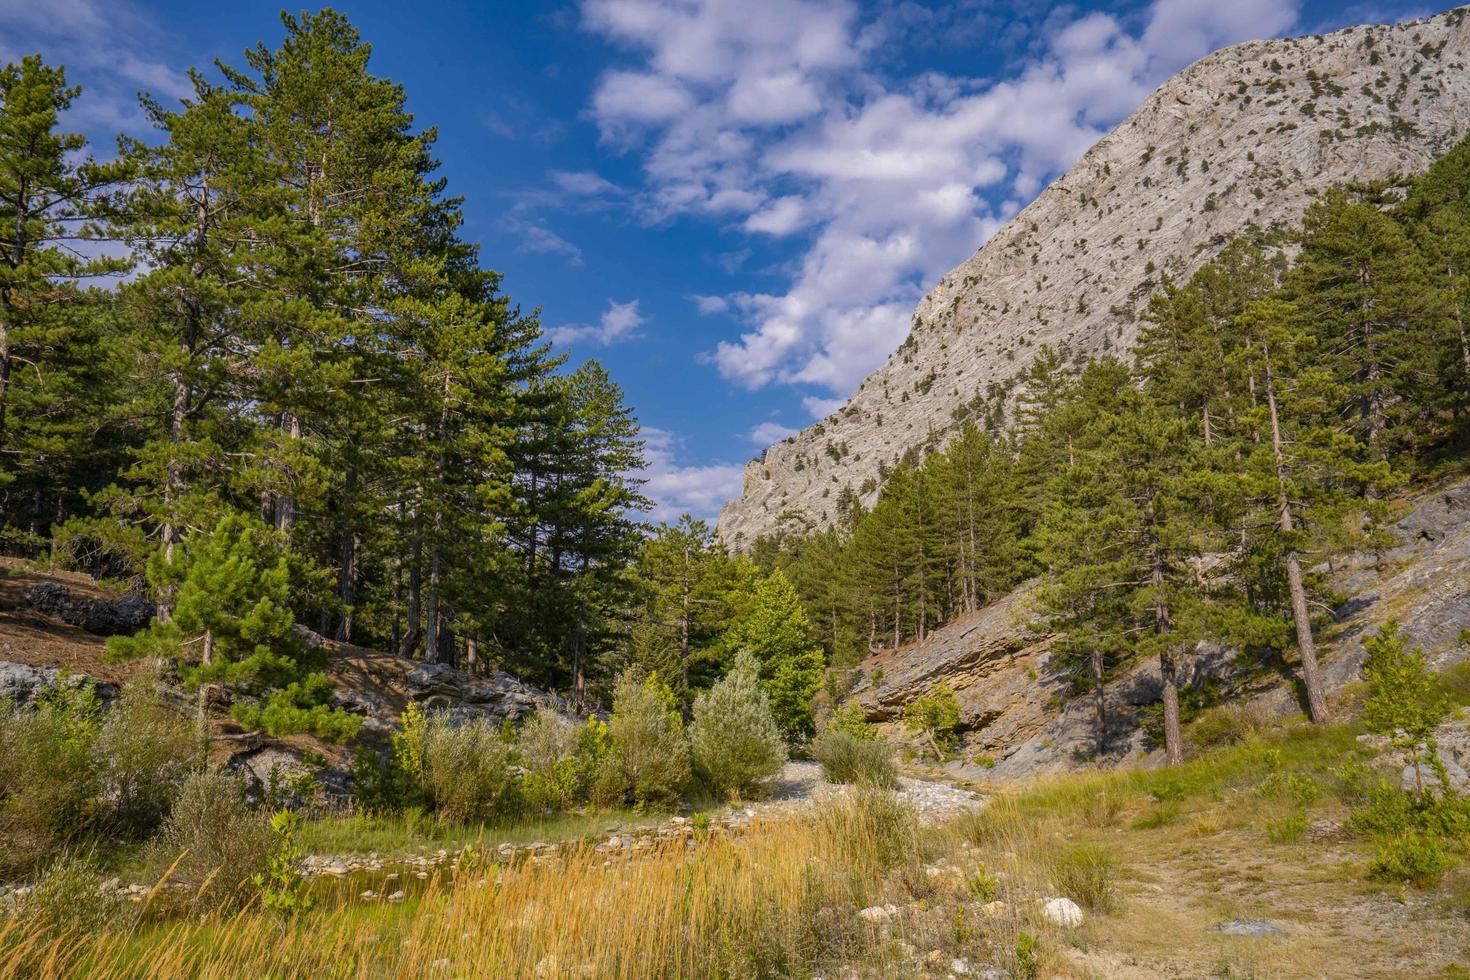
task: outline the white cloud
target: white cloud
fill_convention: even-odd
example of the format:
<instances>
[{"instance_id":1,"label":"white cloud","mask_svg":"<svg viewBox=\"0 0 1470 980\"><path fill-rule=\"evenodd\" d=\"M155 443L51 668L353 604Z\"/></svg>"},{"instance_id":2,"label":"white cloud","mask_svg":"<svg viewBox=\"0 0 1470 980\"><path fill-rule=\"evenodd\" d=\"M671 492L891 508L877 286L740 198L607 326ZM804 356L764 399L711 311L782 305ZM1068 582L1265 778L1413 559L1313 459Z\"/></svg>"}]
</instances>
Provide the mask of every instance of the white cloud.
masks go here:
<instances>
[{"instance_id":1,"label":"white cloud","mask_svg":"<svg viewBox=\"0 0 1470 980\"><path fill-rule=\"evenodd\" d=\"M138 105L137 92L147 92L165 103L192 96L194 90L186 74L152 55L163 32L154 17L123 0L59 0L42 4L31 0L0 0L0 55L9 60L40 50L49 63L65 65L69 83L82 83L83 93L70 110L74 124L90 130L142 129L148 123Z\"/></svg>"},{"instance_id":2,"label":"white cloud","mask_svg":"<svg viewBox=\"0 0 1470 980\"><path fill-rule=\"evenodd\" d=\"M551 182L563 192L571 195L587 197L615 194L620 192L618 187L597 173L589 171L553 171L550 175Z\"/></svg>"},{"instance_id":3,"label":"white cloud","mask_svg":"<svg viewBox=\"0 0 1470 980\"><path fill-rule=\"evenodd\" d=\"M527 220L523 220L511 215L506 218L506 227L516 236L517 250L523 252L561 255L568 259L568 264L578 268L584 264L583 253L579 247L541 224Z\"/></svg>"},{"instance_id":4,"label":"white cloud","mask_svg":"<svg viewBox=\"0 0 1470 980\"><path fill-rule=\"evenodd\" d=\"M646 443L647 467L641 475L646 481L642 491L655 503L649 517L656 521L673 521L685 513L712 521L723 502L739 494L743 477L743 466L734 464L682 465L677 459L681 446L679 438L666 430L644 426L641 433Z\"/></svg>"},{"instance_id":5,"label":"white cloud","mask_svg":"<svg viewBox=\"0 0 1470 980\"><path fill-rule=\"evenodd\" d=\"M803 407L809 412L813 419L818 420L827 418L842 408L845 403L845 399L841 397L831 398L823 398L815 396L805 396L802 400Z\"/></svg>"},{"instance_id":6,"label":"white cloud","mask_svg":"<svg viewBox=\"0 0 1470 980\"><path fill-rule=\"evenodd\" d=\"M602 77L592 101L592 115L606 138L642 152L645 186L637 205L648 220L700 214L758 235L810 235L784 289L727 297L746 323L740 337L719 343L710 358L725 377L747 388L785 382L845 394L902 342L913 307L926 288L973 250L1174 70L1219 45L1278 34L1295 24L1300 0L1155 0L1131 28L1114 15L1054 8L1033 36L1014 39L1029 55L1000 78L960 78L933 73L899 79L881 73L887 44L939 16L888 5L868 18L849 0L582 0L583 24L631 53L631 63ZM994 12L981 4L954 8L943 14L950 29L997 29ZM808 408L826 415L836 400L813 396Z\"/></svg>"},{"instance_id":7,"label":"white cloud","mask_svg":"<svg viewBox=\"0 0 1470 980\"><path fill-rule=\"evenodd\" d=\"M639 300L635 299L625 303L610 300L598 323L594 324L573 324L550 328L546 332L547 337L554 343L565 345L580 342L588 342L604 346L635 338L639 327L648 321L641 313Z\"/></svg>"},{"instance_id":8,"label":"white cloud","mask_svg":"<svg viewBox=\"0 0 1470 980\"><path fill-rule=\"evenodd\" d=\"M598 89L595 102L595 111L602 118L634 123L662 122L676 117L692 108L694 100L688 91L679 83L658 75L627 72L614 72L603 78Z\"/></svg>"},{"instance_id":9,"label":"white cloud","mask_svg":"<svg viewBox=\"0 0 1470 980\"><path fill-rule=\"evenodd\" d=\"M752 443L763 446L768 446L781 441L795 434L800 430L785 426L773 421L767 421L758 424L748 431L747 437Z\"/></svg>"},{"instance_id":10,"label":"white cloud","mask_svg":"<svg viewBox=\"0 0 1470 980\"><path fill-rule=\"evenodd\" d=\"M744 226L747 231L764 233L778 237L791 234L803 226L805 213L803 198L795 195L788 195L772 200L746 219Z\"/></svg>"},{"instance_id":11,"label":"white cloud","mask_svg":"<svg viewBox=\"0 0 1470 980\"><path fill-rule=\"evenodd\" d=\"M695 294L689 297L695 304L698 311L701 315L717 315L727 312L730 304L726 298L720 296Z\"/></svg>"}]
</instances>

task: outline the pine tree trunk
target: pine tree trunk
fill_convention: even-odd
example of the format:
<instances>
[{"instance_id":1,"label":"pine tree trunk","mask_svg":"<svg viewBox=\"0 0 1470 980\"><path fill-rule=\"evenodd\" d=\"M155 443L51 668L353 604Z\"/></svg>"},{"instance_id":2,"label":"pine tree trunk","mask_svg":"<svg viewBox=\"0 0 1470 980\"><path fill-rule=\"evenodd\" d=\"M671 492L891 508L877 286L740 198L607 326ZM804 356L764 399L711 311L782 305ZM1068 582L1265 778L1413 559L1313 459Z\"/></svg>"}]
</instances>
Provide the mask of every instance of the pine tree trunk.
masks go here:
<instances>
[{"instance_id":1,"label":"pine tree trunk","mask_svg":"<svg viewBox=\"0 0 1470 980\"><path fill-rule=\"evenodd\" d=\"M1183 762L1182 741L1182 733L1176 663L1172 650L1163 650L1160 654L1166 764L1177 765Z\"/></svg>"},{"instance_id":2,"label":"pine tree trunk","mask_svg":"<svg viewBox=\"0 0 1470 980\"><path fill-rule=\"evenodd\" d=\"M280 496L276 508L276 523L278 530L284 532L288 538L297 521L297 500L294 494L288 493ZM286 413L284 417L284 428L289 439L299 441L302 437L302 426L300 418L293 413Z\"/></svg>"},{"instance_id":3,"label":"pine tree trunk","mask_svg":"<svg viewBox=\"0 0 1470 980\"><path fill-rule=\"evenodd\" d=\"M1177 765L1183 762L1182 739L1176 661L1172 643L1160 649L1160 662L1164 719L1166 765ZM1150 562L1150 578L1154 596L1154 622L1156 633L1167 636L1172 630L1171 612L1164 593L1165 579L1164 555L1158 535L1155 530L1151 535ZM1156 527L1157 517L1153 495L1151 491L1146 506L1148 527Z\"/></svg>"},{"instance_id":4,"label":"pine tree trunk","mask_svg":"<svg viewBox=\"0 0 1470 980\"><path fill-rule=\"evenodd\" d=\"M355 601L357 573L356 563L357 539L353 528L351 515L357 475L355 466L349 466L345 474L341 513L342 528L338 549L339 576L338 589L338 599L343 611L335 636L338 641L350 642L353 614L352 607Z\"/></svg>"},{"instance_id":5,"label":"pine tree trunk","mask_svg":"<svg viewBox=\"0 0 1470 980\"><path fill-rule=\"evenodd\" d=\"M689 687L690 630L691 598L690 564L692 560L690 544L686 541L683 546L683 576L681 593L680 641L681 681L682 681L681 696L687 706Z\"/></svg>"},{"instance_id":6,"label":"pine tree trunk","mask_svg":"<svg viewBox=\"0 0 1470 980\"><path fill-rule=\"evenodd\" d=\"M585 668L586 638L585 628L580 620L573 626L572 641L572 685L575 698L580 702L585 698L586 688Z\"/></svg>"},{"instance_id":7,"label":"pine tree trunk","mask_svg":"<svg viewBox=\"0 0 1470 980\"><path fill-rule=\"evenodd\" d=\"M426 609L426 636L425 661L433 663L440 662L439 640L441 590L444 560L443 551L437 539L442 530L440 518L436 515L435 524L435 542L431 548L429 576L429 588Z\"/></svg>"},{"instance_id":8,"label":"pine tree trunk","mask_svg":"<svg viewBox=\"0 0 1470 980\"><path fill-rule=\"evenodd\" d=\"M1095 754L1100 757L1106 754L1106 740L1107 722L1105 688L1105 667L1102 649L1098 647L1093 647L1090 656L1093 679L1095 714Z\"/></svg>"},{"instance_id":9,"label":"pine tree trunk","mask_svg":"<svg viewBox=\"0 0 1470 980\"><path fill-rule=\"evenodd\" d=\"M421 625L422 547L421 533L422 529L421 515L416 506L412 525L408 582L408 597L405 632L399 650L400 656L411 657L419 642Z\"/></svg>"},{"instance_id":10,"label":"pine tree trunk","mask_svg":"<svg viewBox=\"0 0 1470 980\"><path fill-rule=\"evenodd\" d=\"M1289 483L1269 354L1263 344L1266 365L1265 394L1268 406L1278 493L1278 526L1288 543L1285 559L1288 584L1302 667L1302 676L1307 695L1309 715L1314 723L1325 723L1329 715L1319 675L1318 665L1298 552L1295 543L1295 524L1288 491Z\"/></svg>"},{"instance_id":11,"label":"pine tree trunk","mask_svg":"<svg viewBox=\"0 0 1470 980\"><path fill-rule=\"evenodd\" d=\"M12 367L12 355L9 325L11 313L7 290L3 304L3 315L0 315L0 450L5 446L7 419L7 407Z\"/></svg>"}]
</instances>

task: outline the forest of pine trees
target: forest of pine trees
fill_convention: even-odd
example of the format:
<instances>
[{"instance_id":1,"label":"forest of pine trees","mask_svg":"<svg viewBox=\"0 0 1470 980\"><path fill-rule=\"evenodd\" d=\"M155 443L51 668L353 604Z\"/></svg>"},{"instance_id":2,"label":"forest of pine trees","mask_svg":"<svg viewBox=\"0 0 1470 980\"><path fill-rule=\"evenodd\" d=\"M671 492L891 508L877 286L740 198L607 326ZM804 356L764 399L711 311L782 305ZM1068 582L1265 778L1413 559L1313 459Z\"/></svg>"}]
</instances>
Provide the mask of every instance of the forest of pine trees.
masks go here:
<instances>
[{"instance_id":1,"label":"forest of pine trees","mask_svg":"<svg viewBox=\"0 0 1470 980\"><path fill-rule=\"evenodd\" d=\"M1160 282L1146 309L1131 363L1108 357L1069 371L1066 353L1044 347L1025 375L1009 423L992 410L983 426L967 421L943 449L898 465L869 509L853 503L836 526L816 533L772 536L754 548L762 566L782 568L801 594L831 658L851 662L875 648L908 643L1037 575L1044 618L1056 637L1056 659L1077 692L1096 694L1097 751L1108 749L1103 687L1116 673L1146 658L1157 659L1163 676L1163 734L1171 762L1181 758L1178 668L1202 640L1229 644L1247 658L1294 672L1313 720L1328 716L1313 638L1335 603L1317 569L1337 552L1383 550L1394 490L1455 470L1470 440L1470 147L1457 146L1420 178L1337 190L1315 201L1298 230L1245 235L1190 277Z\"/></svg>"},{"instance_id":2,"label":"forest of pine trees","mask_svg":"<svg viewBox=\"0 0 1470 980\"><path fill-rule=\"evenodd\" d=\"M78 92L59 69L31 56L0 71L0 530L4 552L84 570L122 586L147 588L167 625L191 576L184 559L239 563L267 540L288 580L272 587L289 601L294 620L331 637L467 667L495 663L564 690L581 690L623 632L618 613L629 605L626 566L640 542L642 442L619 388L594 361L568 370L460 234L461 208L436 173L434 130L416 128L400 86L369 71L370 48L342 15L284 16L284 41L246 51L242 65L217 65L219 82L193 72L194 96L174 106L143 98L153 132L121 136L116 153L94 154L62 121ZM240 551L191 546L223 526Z\"/></svg>"}]
</instances>

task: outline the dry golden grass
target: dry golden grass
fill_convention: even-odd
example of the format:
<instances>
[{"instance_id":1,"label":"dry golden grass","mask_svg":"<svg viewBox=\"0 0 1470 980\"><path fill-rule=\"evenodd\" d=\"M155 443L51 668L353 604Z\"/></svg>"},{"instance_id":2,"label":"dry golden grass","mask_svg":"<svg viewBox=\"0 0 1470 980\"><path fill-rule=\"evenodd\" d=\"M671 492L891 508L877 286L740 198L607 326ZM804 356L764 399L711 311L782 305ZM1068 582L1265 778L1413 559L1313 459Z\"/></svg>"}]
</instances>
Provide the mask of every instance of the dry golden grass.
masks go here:
<instances>
[{"instance_id":1,"label":"dry golden grass","mask_svg":"<svg viewBox=\"0 0 1470 980\"><path fill-rule=\"evenodd\" d=\"M613 856L575 847L552 861L504 866L470 860L401 904L350 900L282 921L255 908L231 917L143 917L141 925L62 935L19 919L0 923L0 975L121 977L724 977L840 975L850 966L862 977L948 977L953 958L963 958L974 973L995 964L1016 978L1213 977L1281 978L1454 976L1470 959L1470 869L1461 866L1434 890L1400 892L1365 879L1372 844L1337 832L1273 842L1269 825L1289 813L1331 828L1348 816L1334 773L1356 749L1352 729L1289 728L1211 754L1173 771L1076 774L1016 787L975 811L936 827L920 827L889 795L871 792L812 813L768 820L739 837L665 842L645 851ZM1082 927L1064 930L1042 922L1041 902L1065 894L1090 907ZM1274 936L1226 936L1217 927L1234 919L1265 920L1282 930ZM890 902L896 910L889 922L868 922L857 910ZM1165 822L1149 819L1164 805L1174 815Z\"/></svg>"}]
</instances>

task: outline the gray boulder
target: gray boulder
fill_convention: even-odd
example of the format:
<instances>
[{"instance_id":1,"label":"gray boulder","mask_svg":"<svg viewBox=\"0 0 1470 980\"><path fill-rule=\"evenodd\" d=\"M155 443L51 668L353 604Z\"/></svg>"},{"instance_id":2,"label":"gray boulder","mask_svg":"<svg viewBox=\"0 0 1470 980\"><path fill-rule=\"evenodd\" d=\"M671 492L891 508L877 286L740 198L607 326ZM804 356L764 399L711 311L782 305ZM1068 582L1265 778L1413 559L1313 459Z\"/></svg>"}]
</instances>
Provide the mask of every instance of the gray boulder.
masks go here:
<instances>
[{"instance_id":1,"label":"gray boulder","mask_svg":"<svg viewBox=\"0 0 1470 980\"><path fill-rule=\"evenodd\" d=\"M98 635L133 635L145 628L152 620L156 611L155 604L142 595L133 594L114 599L110 599L74 594L70 588L60 582L46 581L31 585L26 591L27 601L32 609L49 617Z\"/></svg>"},{"instance_id":2,"label":"gray boulder","mask_svg":"<svg viewBox=\"0 0 1470 980\"><path fill-rule=\"evenodd\" d=\"M407 697L427 709L445 710L457 718L487 717L497 722L507 718L514 720L554 701L550 695L503 672L499 672L483 677L469 674L441 664L420 662L404 677Z\"/></svg>"},{"instance_id":3,"label":"gray boulder","mask_svg":"<svg viewBox=\"0 0 1470 980\"><path fill-rule=\"evenodd\" d=\"M73 688L91 684L105 707L115 700L119 693L116 685L98 681L81 674L66 674L53 668L38 668L14 662L0 661L0 700L13 702L22 707L32 707L44 691L61 686Z\"/></svg>"}]
</instances>

